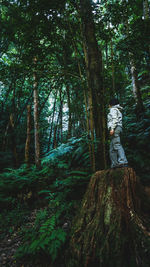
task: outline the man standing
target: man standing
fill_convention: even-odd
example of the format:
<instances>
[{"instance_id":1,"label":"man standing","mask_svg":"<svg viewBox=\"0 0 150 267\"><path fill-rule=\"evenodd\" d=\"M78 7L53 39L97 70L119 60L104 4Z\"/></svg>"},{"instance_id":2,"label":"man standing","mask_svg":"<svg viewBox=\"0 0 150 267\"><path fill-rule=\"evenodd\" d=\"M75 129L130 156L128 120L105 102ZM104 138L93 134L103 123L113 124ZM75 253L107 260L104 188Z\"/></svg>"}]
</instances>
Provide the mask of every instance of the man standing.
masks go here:
<instances>
[{"instance_id":1,"label":"man standing","mask_svg":"<svg viewBox=\"0 0 150 267\"><path fill-rule=\"evenodd\" d=\"M122 115L121 110L123 109L119 104L118 100L115 98L113 99L111 99L109 103L109 108L110 110L107 117L107 126L111 137L110 148L109 152L111 163L111 168L123 167L127 167L128 166L128 162L123 148L121 144L120 137L120 135L122 131Z\"/></svg>"}]
</instances>

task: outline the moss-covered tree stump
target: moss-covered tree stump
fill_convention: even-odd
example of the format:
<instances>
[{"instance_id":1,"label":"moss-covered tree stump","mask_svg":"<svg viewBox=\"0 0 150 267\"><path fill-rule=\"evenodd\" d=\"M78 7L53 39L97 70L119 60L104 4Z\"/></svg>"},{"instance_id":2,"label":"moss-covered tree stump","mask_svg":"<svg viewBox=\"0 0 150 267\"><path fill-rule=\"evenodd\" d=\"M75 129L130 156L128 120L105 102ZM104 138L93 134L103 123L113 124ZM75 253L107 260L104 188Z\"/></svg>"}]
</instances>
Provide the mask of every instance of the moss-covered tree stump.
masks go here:
<instances>
[{"instance_id":1,"label":"moss-covered tree stump","mask_svg":"<svg viewBox=\"0 0 150 267\"><path fill-rule=\"evenodd\" d=\"M91 178L90 182L82 202L80 210L75 218L72 233L70 244L70 251L71 257L67 266L79 267L102 267L127 267L131 266L150 267L150 234L147 228L145 219L141 216L141 212L139 190L139 183L133 168L127 168L115 169L110 169L96 172Z\"/></svg>"}]
</instances>

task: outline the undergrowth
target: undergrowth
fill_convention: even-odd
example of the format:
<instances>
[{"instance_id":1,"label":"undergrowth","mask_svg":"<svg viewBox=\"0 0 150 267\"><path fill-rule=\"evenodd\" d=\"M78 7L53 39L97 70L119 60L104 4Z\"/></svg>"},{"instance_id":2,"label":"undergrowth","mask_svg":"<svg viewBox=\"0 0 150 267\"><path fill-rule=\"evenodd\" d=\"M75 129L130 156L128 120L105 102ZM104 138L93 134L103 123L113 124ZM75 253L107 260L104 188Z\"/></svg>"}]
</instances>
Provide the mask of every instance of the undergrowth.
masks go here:
<instances>
[{"instance_id":1,"label":"undergrowth","mask_svg":"<svg viewBox=\"0 0 150 267\"><path fill-rule=\"evenodd\" d=\"M148 157L148 153L150 150L150 144L149 140L150 136L150 102L149 102L145 104L145 111L138 120L137 120L134 109L132 104L129 111L129 109L125 111L124 116L124 140L127 157L129 161L130 166L132 166L136 171L136 172L140 177L141 181L143 185L150 185L150 179L149 175L150 169L150 157Z\"/></svg>"},{"instance_id":2,"label":"undergrowth","mask_svg":"<svg viewBox=\"0 0 150 267\"><path fill-rule=\"evenodd\" d=\"M22 240L22 244L18 249L15 255L17 262L26 262L34 264L39 260L47 259L48 262L59 263L65 254L61 253L65 250L69 237L71 224L74 216L82 198L91 175L89 164L88 150L87 141L82 138L78 139L72 138L69 142L48 153L42 160L42 166L41 170L37 170L34 166L26 167L26 165L22 165L19 169L7 169L2 173L0 175L0 205L2 209L1 218L3 218L0 228L4 236L6 232L11 234L15 229L19 229L18 234ZM35 217L32 219L32 212L36 210Z\"/></svg>"}]
</instances>

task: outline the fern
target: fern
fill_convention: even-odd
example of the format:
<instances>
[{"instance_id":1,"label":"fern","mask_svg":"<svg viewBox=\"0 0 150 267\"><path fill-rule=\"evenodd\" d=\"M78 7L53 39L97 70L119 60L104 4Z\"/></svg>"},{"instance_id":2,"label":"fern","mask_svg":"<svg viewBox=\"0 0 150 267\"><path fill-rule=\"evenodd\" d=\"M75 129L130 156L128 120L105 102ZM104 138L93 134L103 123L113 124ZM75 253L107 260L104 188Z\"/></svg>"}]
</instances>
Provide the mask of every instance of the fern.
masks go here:
<instances>
[{"instance_id":1,"label":"fern","mask_svg":"<svg viewBox=\"0 0 150 267\"><path fill-rule=\"evenodd\" d=\"M87 142L87 138L83 137L81 138L72 138L67 143L52 151L43 158L42 163L42 169L39 171L33 166L28 170L23 166L17 170L9 169L0 175L0 198L5 198L6 202L9 201L8 205L14 197L14 206L17 202L18 193L23 195L24 193L32 192L32 189L42 198L46 199L48 206L49 207L37 212L34 223L27 228L22 228L21 233L23 237L23 244L18 249L16 256L18 258L25 256L37 257L42 254L49 255L54 262L59 255L60 252L63 248L68 234L60 227L67 221L71 221L75 213L75 209L79 204L89 179L88 164L89 160ZM78 190L78 194L76 194L76 190Z\"/></svg>"},{"instance_id":2,"label":"fern","mask_svg":"<svg viewBox=\"0 0 150 267\"><path fill-rule=\"evenodd\" d=\"M80 138L72 138L65 144L60 145L58 148L52 150L48 153L45 156L42 161L43 166L48 165L52 167L57 166L57 168L64 169L68 170L71 166L78 165L76 166L82 165L87 167L85 168L89 168L89 158L88 145L89 141L86 136L84 136Z\"/></svg>"},{"instance_id":3,"label":"fern","mask_svg":"<svg viewBox=\"0 0 150 267\"><path fill-rule=\"evenodd\" d=\"M51 242L52 245L50 246L49 251L52 258L53 263L54 262L62 245L65 242L66 238L66 234L62 229L58 228L57 230L53 231L53 232L50 238Z\"/></svg>"},{"instance_id":4,"label":"fern","mask_svg":"<svg viewBox=\"0 0 150 267\"><path fill-rule=\"evenodd\" d=\"M41 226L39 232L42 233L48 233L52 232L52 231L55 227L56 222L56 218L54 214L53 216L44 222Z\"/></svg>"},{"instance_id":5,"label":"fern","mask_svg":"<svg viewBox=\"0 0 150 267\"><path fill-rule=\"evenodd\" d=\"M41 250L50 255L52 259L52 261L55 261L60 249L65 242L66 240L66 234L62 229L57 227L56 224L56 218L54 214L51 218L46 219L41 225L38 231L36 226L32 229L27 229L23 231L25 231L24 240L25 243L20 247L18 249L16 253L16 258L20 258L24 256L25 255L37 255ZM38 222L39 224L39 220L40 219L36 220L36 224Z\"/></svg>"},{"instance_id":6,"label":"fern","mask_svg":"<svg viewBox=\"0 0 150 267\"><path fill-rule=\"evenodd\" d=\"M39 210L37 214L36 213L35 225L39 225L40 224L47 219L48 215L48 213L47 209L43 209L45 210Z\"/></svg>"}]
</instances>

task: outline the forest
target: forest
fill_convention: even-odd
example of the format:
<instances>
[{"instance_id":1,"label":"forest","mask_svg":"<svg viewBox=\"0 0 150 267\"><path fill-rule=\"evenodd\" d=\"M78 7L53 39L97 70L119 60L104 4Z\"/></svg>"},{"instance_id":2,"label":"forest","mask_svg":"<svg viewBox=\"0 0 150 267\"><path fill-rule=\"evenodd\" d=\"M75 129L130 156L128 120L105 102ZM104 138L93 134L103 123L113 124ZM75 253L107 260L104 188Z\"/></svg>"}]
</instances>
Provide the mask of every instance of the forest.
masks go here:
<instances>
[{"instance_id":1,"label":"forest","mask_svg":"<svg viewBox=\"0 0 150 267\"><path fill-rule=\"evenodd\" d=\"M6 0L0 0L0 7L0 267L145 267L149 267L150 259L150 0ZM110 137L107 127L107 115L109 111L109 100L115 97L123 108L123 130L121 139L128 161L128 167L112 169L109 155Z\"/></svg>"}]
</instances>

